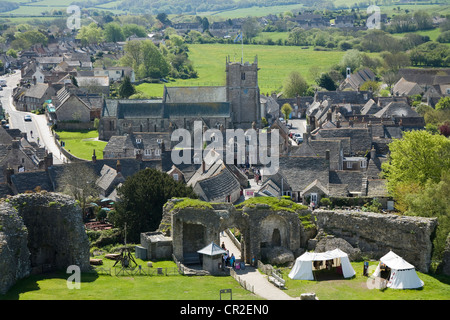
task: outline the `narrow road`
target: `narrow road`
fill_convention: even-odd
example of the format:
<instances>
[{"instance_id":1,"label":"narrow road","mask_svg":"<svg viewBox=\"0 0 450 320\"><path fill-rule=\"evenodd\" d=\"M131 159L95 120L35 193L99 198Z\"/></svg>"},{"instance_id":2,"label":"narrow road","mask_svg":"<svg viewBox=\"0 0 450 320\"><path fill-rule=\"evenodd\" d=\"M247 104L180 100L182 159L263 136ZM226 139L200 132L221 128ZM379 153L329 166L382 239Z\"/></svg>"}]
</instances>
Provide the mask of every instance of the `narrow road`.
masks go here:
<instances>
[{"instance_id":1,"label":"narrow road","mask_svg":"<svg viewBox=\"0 0 450 320\"><path fill-rule=\"evenodd\" d=\"M253 286L255 294L265 299L270 300L299 300L299 298L294 298L290 296L280 289L273 284L268 281L268 276L260 273L258 269L250 266L251 265L246 265L244 270L236 270L236 274L243 280L252 286ZM220 237L220 244L224 243L226 248L230 254L234 253L237 263L241 258L240 251L234 244L227 234L224 232Z\"/></svg>"},{"instance_id":2,"label":"narrow road","mask_svg":"<svg viewBox=\"0 0 450 320\"><path fill-rule=\"evenodd\" d=\"M12 96L13 88L15 88L20 81L21 77L19 69L13 74L0 76L0 79L6 80L7 84L0 93L0 98L5 114L8 114L9 118L9 127L12 129L18 129L22 132L26 132L28 141L33 141L46 148L48 152L53 154L53 164L60 164L68 160L60 152L58 147L55 142L51 131L47 123L46 115L36 115L29 112L17 111L12 102L13 101ZM24 121L24 115L30 115L33 121Z\"/></svg>"}]
</instances>

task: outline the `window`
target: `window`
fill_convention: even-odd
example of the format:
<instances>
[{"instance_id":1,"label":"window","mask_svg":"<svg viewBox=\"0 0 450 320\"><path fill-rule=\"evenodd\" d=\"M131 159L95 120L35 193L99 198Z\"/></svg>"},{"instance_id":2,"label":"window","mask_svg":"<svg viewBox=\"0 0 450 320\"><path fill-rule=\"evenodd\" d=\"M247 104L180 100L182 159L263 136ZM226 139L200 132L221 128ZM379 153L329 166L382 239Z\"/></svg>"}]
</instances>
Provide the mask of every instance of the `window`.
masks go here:
<instances>
[{"instance_id":1,"label":"window","mask_svg":"<svg viewBox=\"0 0 450 320\"><path fill-rule=\"evenodd\" d=\"M173 174L173 179L176 181L178 181L178 174Z\"/></svg>"},{"instance_id":2,"label":"window","mask_svg":"<svg viewBox=\"0 0 450 320\"><path fill-rule=\"evenodd\" d=\"M353 165L353 163L349 161L347 163L347 167L348 169L352 169Z\"/></svg>"},{"instance_id":3,"label":"window","mask_svg":"<svg viewBox=\"0 0 450 320\"><path fill-rule=\"evenodd\" d=\"M136 138L136 143L141 143L142 141L142 139L140 138Z\"/></svg>"},{"instance_id":4,"label":"window","mask_svg":"<svg viewBox=\"0 0 450 320\"><path fill-rule=\"evenodd\" d=\"M366 168L366 160L362 160L360 164L361 169L362 168Z\"/></svg>"},{"instance_id":5,"label":"window","mask_svg":"<svg viewBox=\"0 0 450 320\"><path fill-rule=\"evenodd\" d=\"M310 200L312 203L313 201L315 205L317 205L317 201L318 197L317 193L311 193L311 197Z\"/></svg>"},{"instance_id":6,"label":"window","mask_svg":"<svg viewBox=\"0 0 450 320\"><path fill-rule=\"evenodd\" d=\"M161 150L159 149L155 149L155 154L156 156L160 156L161 154Z\"/></svg>"},{"instance_id":7,"label":"window","mask_svg":"<svg viewBox=\"0 0 450 320\"><path fill-rule=\"evenodd\" d=\"M147 157L148 156L152 154L151 150L147 149L145 149L144 153Z\"/></svg>"},{"instance_id":8,"label":"window","mask_svg":"<svg viewBox=\"0 0 450 320\"><path fill-rule=\"evenodd\" d=\"M245 73L241 73L241 80L245 80Z\"/></svg>"}]
</instances>

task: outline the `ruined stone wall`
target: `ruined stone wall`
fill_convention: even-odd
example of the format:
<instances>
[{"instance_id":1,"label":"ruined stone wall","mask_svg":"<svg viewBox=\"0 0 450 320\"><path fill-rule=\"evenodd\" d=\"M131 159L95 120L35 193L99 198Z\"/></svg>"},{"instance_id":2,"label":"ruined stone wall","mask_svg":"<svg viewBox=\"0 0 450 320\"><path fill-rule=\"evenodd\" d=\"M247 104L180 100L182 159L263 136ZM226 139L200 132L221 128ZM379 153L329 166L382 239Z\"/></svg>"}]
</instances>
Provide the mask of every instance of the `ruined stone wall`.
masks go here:
<instances>
[{"instance_id":1,"label":"ruined stone wall","mask_svg":"<svg viewBox=\"0 0 450 320\"><path fill-rule=\"evenodd\" d=\"M361 250L362 255L367 255L373 258L377 259L387 253L391 250L402 257L407 261L415 266L419 271L428 272L431 261L432 247L432 237L437 225L437 219L420 217L402 216L391 214L384 214L364 212L357 212L341 210L332 211L324 210L316 210L312 213L316 219L317 229L322 229L325 233L330 234L348 241L352 246Z\"/></svg>"},{"instance_id":2,"label":"ruined stone wall","mask_svg":"<svg viewBox=\"0 0 450 320\"><path fill-rule=\"evenodd\" d=\"M70 265L78 265L82 271L90 269L89 260L89 241L85 231L80 208L73 198L61 194L44 192L38 193L22 194L0 200L0 293L5 292L18 280L32 273L39 273L52 270L66 268Z\"/></svg>"},{"instance_id":3,"label":"ruined stone wall","mask_svg":"<svg viewBox=\"0 0 450 320\"><path fill-rule=\"evenodd\" d=\"M28 231L23 222L23 221L14 208L7 203L3 202L0 202L0 294L4 294L18 279L21 279L29 275L31 270L30 253L27 246Z\"/></svg>"}]
</instances>

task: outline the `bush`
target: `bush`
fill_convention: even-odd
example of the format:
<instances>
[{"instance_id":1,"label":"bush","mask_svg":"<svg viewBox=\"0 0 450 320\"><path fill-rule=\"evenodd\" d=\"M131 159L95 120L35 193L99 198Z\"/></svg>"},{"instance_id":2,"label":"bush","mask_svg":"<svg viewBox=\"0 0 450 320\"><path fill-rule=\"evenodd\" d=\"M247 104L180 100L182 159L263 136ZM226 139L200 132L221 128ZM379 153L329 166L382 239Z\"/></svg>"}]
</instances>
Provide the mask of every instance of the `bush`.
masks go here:
<instances>
[{"instance_id":1,"label":"bush","mask_svg":"<svg viewBox=\"0 0 450 320\"><path fill-rule=\"evenodd\" d=\"M321 204L319 205L326 206L330 206L331 204L331 200L328 198L321 198L319 203Z\"/></svg>"}]
</instances>

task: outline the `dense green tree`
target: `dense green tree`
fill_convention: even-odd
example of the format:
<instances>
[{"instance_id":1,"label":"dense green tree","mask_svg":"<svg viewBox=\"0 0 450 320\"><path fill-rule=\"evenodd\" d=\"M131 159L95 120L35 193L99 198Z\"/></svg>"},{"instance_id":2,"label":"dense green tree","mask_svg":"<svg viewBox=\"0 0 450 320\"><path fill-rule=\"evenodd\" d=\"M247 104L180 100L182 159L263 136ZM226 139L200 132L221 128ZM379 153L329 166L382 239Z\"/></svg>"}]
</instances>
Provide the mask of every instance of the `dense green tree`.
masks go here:
<instances>
[{"instance_id":1,"label":"dense green tree","mask_svg":"<svg viewBox=\"0 0 450 320\"><path fill-rule=\"evenodd\" d=\"M404 183L415 183L423 187L428 180L432 183L439 183L443 172L450 171L450 140L441 135L435 135L423 130L404 132L402 139L394 139L389 145L390 154L387 162L382 165L383 175L387 180L387 188L390 193L395 196L397 187Z\"/></svg>"},{"instance_id":2,"label":"dense green tree","mask_svg":"<svg viewBox=\"0 0 450 320\"><path fill-rule=\"evenodd\" d=\"M192 188L187 186L182 182L176 181L170 176L165 173L155 169L148 168L140 171L127 179L118 190L120 201L116 203L115 225L123 230L126 223L127 231L127 238L132 242L136 243L140 241L140 233L157 230L161 221L163 205L172 197L181 197L198 198Z\"/></svg>"},{"instance_id":3,"label":"dense green tree","mask_svg":"<svg viewBox=\"0 0 450 320\"><path fill-rule=\"evenodd\" d=\"M316 81L317 85L329 91L335 91L336 89L336 85L334 81L328 73L322 73Z\"/></svg>"},{"instance_id":4,"label":"dense green tree","mask_svg":"<svg viewBox=\"0 0 450 320\"><path fill-rule=\"evenodd\" d=\"M123 81L122 82L119 87L119 95L121 98L125 98L127 99L132 95L136 93L136 91L130 80L131 79L127 76L125 76Z\"/></svg>"},{"instance_id":5,"label":"dense green tree","mask_svg":"<svg viewBox=\"0 0 450 320\"><path fill-rule=\"evenodd\" d=\"M300 74L300 73L296 71L292 71L285 80L284 82L283 89L283 96L286 98L292 98L298 95L303 96L308 88L308 84Z\"/></svg>"},{"instance_id":6,"label":"dense green tree","mask_svg":"<svg viewBox=\"0 0 450 320\"><path fill-rule=\"evenodd\" d=\"M287 124L288 121L289 119L289 116L293 110L291 105L288 103L286 103L282 105L281 109L281 113L283 114Z\"/></svg>"},{"instance_id":7,"label":"dense green tree","mask_svg":"<svg viewBox=\"0 0 450 320\"><path fill-rule=\"evenodd\" d=\"M80 40L83 46L84 45L93 44L97 44L101 42L103 38L103 31L97 24L93 22L87 26L82 26L77 35L76 38Z\"/></svg>"},{"instance_id":8,"label":"dense green tree","mask_svg":"<svg viewBox=\"0 0 450 320\"><path fill-rule=\"evenodd\" d=\"M124 41L125 37L122 28L119 24L115 22L110 22L112 23L107 23L104 27L104 37L106 42L114 42Z\"/></svg>"}]
</instances>

